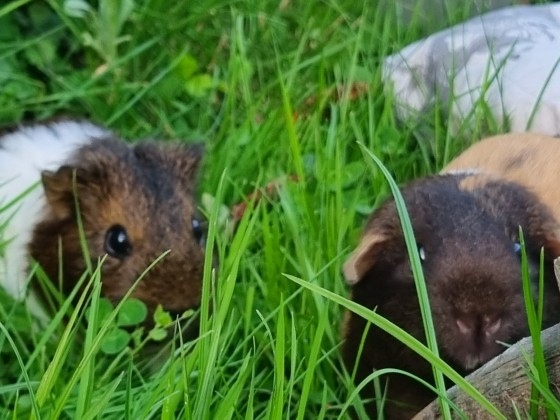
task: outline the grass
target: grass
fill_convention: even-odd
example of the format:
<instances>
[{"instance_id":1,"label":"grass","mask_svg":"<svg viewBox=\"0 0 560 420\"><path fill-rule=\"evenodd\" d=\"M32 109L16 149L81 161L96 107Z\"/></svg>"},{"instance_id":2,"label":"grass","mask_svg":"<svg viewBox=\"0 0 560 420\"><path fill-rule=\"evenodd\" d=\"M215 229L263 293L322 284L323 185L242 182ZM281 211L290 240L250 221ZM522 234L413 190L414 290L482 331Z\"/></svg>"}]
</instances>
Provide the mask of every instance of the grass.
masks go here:
<instances>
[{"instance_id":1,"label":"grass","mask_svg":"<svg viewBox=\"0 0 560 420\"><path fill-rule=\"evenodd\" d=\"M384 93L379 70L382 57L441 27L441 21L427 26L418 6L408 22L399 5L348 0L298 2L211 0L172 3L162 0L97 1L98 6L87 6L86 1L9 1L0 7L0 123L5 126L24 120L40 120L59 115L86 117L106 125L128 139L152 137L205 142L205 160L198 191L214 199L206 209L210 223L208 247L215 249L221 268L214 271L207 257L199 339L157 354L127 349L116 355L106 355L98 349L109 324L90 323L87 330L76 311L68 322L69 301L45 330L34 329L23 307L0 293L0 418L160 418L164 419L261 418L348 418L349 408L364 413L350 374L342 367L340 326L345 306L361 313L373 323L384 322L371 311L363 311L344 298L349 294L340 273L343 261L358 239L366 215L391 193L383 173L367 160L357 142L380 159L399 183L436 171L472 140L483 135L489 116L484 111L472 114L474 132L450 135L445 115L437 109L417 121L396 122L391 96ZM253 190L274 180L295 175L297 180L284 182L277 194L251 206L231 237L220 220L221 208L243 201ZM476 393L428 350L395 329L395 333L425 354L443 372ZM92 274L84 277L93 291L89 310L95 315L100 278L93 262ZM469 12L464 3L449 4L445 24L461 21ZM351 84L367 83L368 91L354 100L351 95ZM335 101L332 92L342 87Z\"/></svg>"}]
</instances>

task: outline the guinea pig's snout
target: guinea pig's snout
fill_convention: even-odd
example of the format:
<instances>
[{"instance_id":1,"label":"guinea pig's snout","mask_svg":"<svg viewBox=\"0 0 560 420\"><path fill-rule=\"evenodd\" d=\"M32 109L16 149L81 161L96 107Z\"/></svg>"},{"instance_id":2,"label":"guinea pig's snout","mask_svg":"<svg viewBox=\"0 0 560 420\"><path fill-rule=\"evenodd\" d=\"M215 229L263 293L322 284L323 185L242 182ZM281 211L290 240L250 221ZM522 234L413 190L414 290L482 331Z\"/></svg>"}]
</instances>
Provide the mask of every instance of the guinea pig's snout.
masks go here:
<instances>
[{"instance_id":1,"label":"guinea pig's snout","mask_svg":"<svg viewBox=\"0 0 560 420\"><path fill-rule=\"evenodd\" d=\"M482 338L486 338L490 339L498 333L502 324L501 317L497 316L481 315L483 316L475 315L464 315L456 318L456 324L460 333L466 336L479 336Z\"/></svg>"},{"instance_id":2,"label":"guinea pig's snout","mask_svg":"<svg viewBox=\"0 0 560 420\"><path fill-rule=\"evenodd\" d=\"M473 370L480 366L504 350L498 342L502 339L504 324L501 316L497 315L478 314L470 314L462 314L455 318L455 326L458 333L453 345L455 354L454 359L460 363L461 368L468 372Z\"/></svg>"}]
</instances>

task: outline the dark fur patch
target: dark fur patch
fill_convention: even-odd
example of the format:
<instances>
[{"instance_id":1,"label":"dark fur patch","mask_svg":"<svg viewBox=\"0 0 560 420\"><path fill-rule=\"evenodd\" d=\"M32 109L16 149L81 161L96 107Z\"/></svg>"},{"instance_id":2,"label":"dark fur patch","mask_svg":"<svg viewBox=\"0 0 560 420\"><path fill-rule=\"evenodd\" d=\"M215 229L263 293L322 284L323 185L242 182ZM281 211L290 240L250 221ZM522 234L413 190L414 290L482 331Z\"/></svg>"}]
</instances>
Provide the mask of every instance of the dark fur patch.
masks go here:
<instances>
[{"instance_id":1,"label":"dark fur patch","mask_svg":"<svg viewBox=\"0 0 560 420\"><path fill-rule=\"evenodd\" d=\"M510 170L518 168L524 165L531 157L534 153L531 150L527 149L517 155L507 159L504 165L504 170Z\"/></svg>"}]
</instances>

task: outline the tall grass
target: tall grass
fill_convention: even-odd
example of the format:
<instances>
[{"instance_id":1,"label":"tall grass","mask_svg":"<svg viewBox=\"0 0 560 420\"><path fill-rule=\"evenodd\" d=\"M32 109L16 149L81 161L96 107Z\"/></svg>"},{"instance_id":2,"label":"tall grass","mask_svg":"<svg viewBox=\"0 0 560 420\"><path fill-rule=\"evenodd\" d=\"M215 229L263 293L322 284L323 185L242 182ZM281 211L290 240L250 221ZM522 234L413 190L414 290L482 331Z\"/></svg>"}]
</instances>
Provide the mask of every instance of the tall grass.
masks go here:
<instances>
[{"instance_id":1,"label":"tall grass","mask_svg":"<svg viewBox=\"0 0 560 420\"><path fill-rule=\"evenodd\" d=\"M397 122L392 110L392 97L383 91L379 66L383 56L434 30L415 11L406 22L399 7L384 3L335 0L300 2L206 0L174 3L162 0L92 2L53 0L37 2L11 0L0 7L0 122L4 124L67 115L91 118L130 139L150 137L203 141L207 147L198 190L214 200L206 209L210 226L208 244L221 264L215 270L209 253L205 263L203 302L199 313L202 332L196 340L156 351L127 348L115 356L100 352L100 343L110 324L95 321L101 275L94 263L83 279L93 292L83 299L84 311L71 312L71 299L66 300L48 326L38 330L21 304L0 293L0 418L160 418L165 419L268 418L326 419L347 418L350 409L364 413L356 388L340 359L340 323L346 307L399 336L473 396L478 393L429 350L373 313L350 303L339 268L358 238L365 216L391 192L382 172L370 167L356 141L380 159L399 183L437 170L472 138L450 136L445 115L437 110L420 121ZM276 179L286 179L275 193L250 206L234 232L222 223L221 209L245 200L252 191ZM463 19L469 11L463 4L449 2L447 24ZM367 91L353 99L352 83L367 83ZM91 311L89 324L83 321L83 312ZM473 118L489 118L488 114L474 113Z\"/></svg>"}]
</instances>

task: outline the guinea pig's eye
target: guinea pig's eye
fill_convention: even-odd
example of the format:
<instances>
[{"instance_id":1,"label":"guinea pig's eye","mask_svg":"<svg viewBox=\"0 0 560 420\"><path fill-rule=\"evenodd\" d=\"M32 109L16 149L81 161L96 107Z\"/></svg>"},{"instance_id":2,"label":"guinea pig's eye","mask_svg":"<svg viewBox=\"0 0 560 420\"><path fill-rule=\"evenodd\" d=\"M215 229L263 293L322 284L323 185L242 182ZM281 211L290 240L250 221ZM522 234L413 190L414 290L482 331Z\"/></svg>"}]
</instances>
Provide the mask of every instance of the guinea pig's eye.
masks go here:
<instances>
[{"instance_id":1,"label":"guinea pig's eye","mask_svg":"<svg viewBox=\"0 0 560 420\"><path fill-rule=\"evenodd\" d=\"M418 250L419 256L422 262L426 260L426 255L425 250L423 246L419 244L418 246Z\"/></svg>"},{"instance_id":2,"label":"guinea pig's eye","mask_svg":"<svg viewBox=\"0 0 560 420\"><path fill-rule=\"evenodd\" d=\"M205 229L203 225L198 219L194 218L193 218L191 222L192 230L194 236L197 241L202 245L204 244L205 236Z\"/></svg>"},{"instance_id":3,"label":"guinea pig's eye","mask_svg":"<svg viewBox=\"0 0 560 420\"><path fill-rule=\"evenodd\" d=\"M117 224L109 228L106 233L104 247L107 254L115 258L123 259L132 254L132 247L126 229L122 226Z\"/></svg>"},{"instance_id":4,"label":"guinea pig's eye","mask_svg":"<svg viewBox=\"0 0 560 420\"><path fill-rule=\"evenodd\" d=\"M513 246L514 253L520 256L521 254L521 244L519 242L515 242Z\"/></svg>"}]
</instances>

